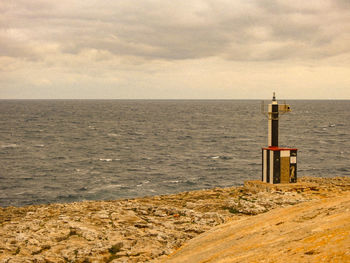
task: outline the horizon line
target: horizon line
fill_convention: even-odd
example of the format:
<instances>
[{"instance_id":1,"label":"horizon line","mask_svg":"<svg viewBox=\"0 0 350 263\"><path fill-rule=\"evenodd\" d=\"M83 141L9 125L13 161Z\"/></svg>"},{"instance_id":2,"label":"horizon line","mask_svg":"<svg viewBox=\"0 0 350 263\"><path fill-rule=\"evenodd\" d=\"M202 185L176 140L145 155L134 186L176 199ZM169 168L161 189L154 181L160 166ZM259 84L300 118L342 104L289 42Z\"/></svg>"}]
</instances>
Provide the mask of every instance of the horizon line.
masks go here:
<instances>
[{"instance_id":1,"label":"horizon line","mask_svg":"<svg viewBox=\"0 0 350 263\"><path fill-rule=\"evenodd\" d=\"M0 101L13 100L101 100L110 101L114 100L135 101L187 101L223 101L246 100L253 100L251 101L258 100L269 100L271 99L263 98L252 98L254 99L246 98L231 98L227 99L221 98L0 98ZM340 101L350 100L350 98L301 98L303 99L297 98L277 98L277 101L286 100L303 100L326 101L331 101L335 100Z\"/></svg>"}]
</instances>

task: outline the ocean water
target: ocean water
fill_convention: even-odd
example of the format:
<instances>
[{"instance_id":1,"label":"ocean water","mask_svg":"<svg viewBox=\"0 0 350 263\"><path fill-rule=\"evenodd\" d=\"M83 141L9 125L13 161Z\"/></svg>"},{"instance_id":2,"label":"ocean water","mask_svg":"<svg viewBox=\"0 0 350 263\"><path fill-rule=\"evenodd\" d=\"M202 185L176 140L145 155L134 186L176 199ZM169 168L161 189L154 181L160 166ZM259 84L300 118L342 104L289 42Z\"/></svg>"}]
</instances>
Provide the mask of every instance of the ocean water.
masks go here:
<instances>
[{"instance_id":1,"label":"ocean water","mask_svg":"<svg viewBox=\"0 0 350 263\"><path fill-rule=\"evenodd\" d=\"M164 194L207 188L241 185L245 180L261 179L261 147L267 146L267 117L261 113L261 102L256 100L241 101L237 100L189 101L173 100L168 101L134 100L0 100L0 206L20 206L32 204L89 200L104 200ZM350 101L288 101L293 111L282 116L280 122L280 146L298 147L298 176L318 176L325 177L350 175Z\"/></svg>"}]
</instances>

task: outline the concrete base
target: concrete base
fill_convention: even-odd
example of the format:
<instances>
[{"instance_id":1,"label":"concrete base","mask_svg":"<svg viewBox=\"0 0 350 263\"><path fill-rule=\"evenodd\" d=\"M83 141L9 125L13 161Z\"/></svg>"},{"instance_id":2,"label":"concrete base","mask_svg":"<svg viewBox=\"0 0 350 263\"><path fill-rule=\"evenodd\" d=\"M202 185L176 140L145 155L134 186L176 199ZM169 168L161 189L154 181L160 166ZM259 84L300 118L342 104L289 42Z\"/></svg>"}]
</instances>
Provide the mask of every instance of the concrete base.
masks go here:
<instances>
[{"instance_id":1,"label":"concrete base","mask_svg":"<svg viewBox=\"0 0 350 263\"><path fill-rule=\"evenodd\" d=\"M244 183L244 187L252 191L255 191L260 192L258 191L274 192L278 191L285 192L301 192L313 190L317 190L318 189L318 185L314 183L304 182L293 183L283 184L272 184L263 182L261 181L255 180L253 181L245 181Z\"/></svg>"}]
</instances>

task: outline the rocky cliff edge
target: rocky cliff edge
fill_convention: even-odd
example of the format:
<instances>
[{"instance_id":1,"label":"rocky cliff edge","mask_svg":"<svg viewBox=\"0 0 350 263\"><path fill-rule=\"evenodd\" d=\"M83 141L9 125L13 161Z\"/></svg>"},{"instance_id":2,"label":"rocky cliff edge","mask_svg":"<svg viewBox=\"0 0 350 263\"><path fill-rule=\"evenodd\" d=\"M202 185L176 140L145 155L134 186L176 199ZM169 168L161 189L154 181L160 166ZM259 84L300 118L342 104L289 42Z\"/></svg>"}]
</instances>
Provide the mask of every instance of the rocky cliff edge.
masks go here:
<instances>
[{"instance_id":1,"label":"rocky cliff edge","mask_svg":"<svg viewBox=\"0 0 350 263\"><path fill-rule=\"evenodd\" d=\"M258 182L249 182L243 187L220 188L188 192L170 195L111 201L91 201L63 204L55 204L0 208L0 262L14 263L19 262L160 262L164 261L175 262L239 262L281 262L282 258L296 256L296 262L323 262L312 260L334 259L333 262L341 262L349 257L349 203L350 177L322 178L309 178L305 177L293 186L267 186Z\"/></svg>"}]
</instances>

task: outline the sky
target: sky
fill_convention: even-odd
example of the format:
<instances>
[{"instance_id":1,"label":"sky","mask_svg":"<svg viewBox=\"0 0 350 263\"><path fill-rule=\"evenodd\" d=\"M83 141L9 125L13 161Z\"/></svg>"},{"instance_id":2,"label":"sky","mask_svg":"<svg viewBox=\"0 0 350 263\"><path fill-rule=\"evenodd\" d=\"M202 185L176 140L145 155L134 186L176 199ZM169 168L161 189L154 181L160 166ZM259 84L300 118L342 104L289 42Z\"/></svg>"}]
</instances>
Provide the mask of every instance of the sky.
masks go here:
<instances>
[{"instance_id":1,"label":"sky","mask_svg":"<svg viewBox=\"0 0 350 263\"><path fill-rule=\"evenodd\" d=\"M0 0L0 99L270 99L274 90L278 99L350 99L350 0L177 0L55 0Z\"/></svg>"}]
</instances>

